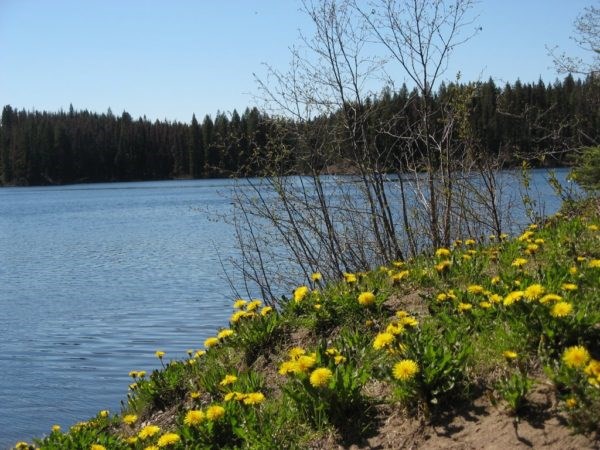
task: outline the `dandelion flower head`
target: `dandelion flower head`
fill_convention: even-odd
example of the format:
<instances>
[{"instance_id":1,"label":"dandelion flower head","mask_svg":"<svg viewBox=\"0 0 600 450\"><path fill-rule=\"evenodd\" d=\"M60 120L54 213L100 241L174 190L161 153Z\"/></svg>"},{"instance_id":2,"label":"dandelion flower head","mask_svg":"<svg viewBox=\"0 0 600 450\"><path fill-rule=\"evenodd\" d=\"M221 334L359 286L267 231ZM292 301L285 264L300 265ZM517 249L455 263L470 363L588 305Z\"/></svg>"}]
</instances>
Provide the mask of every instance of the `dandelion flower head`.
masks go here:
<instances>
[{"instance_id":1,"label":"dandelion flower head","mask_svg":"<svg viewBox=\"0 0 600 450\"><path fill-rule=\"evenodd\" d=\"M293 296L295 302L299 302L303 300L309 292L309 288L308 287L303 285L295 289Z\"/></svg>"},{"instance_id":2,"label":"dandelion flower head","mask_svg":"<svg viewBox=\"0 0 600 450\"><path fill-rule=\"evenodd\" d=\"M138 417L137 415L133 414L127 414L129 415L125 415L122 420L125 424L130 425L134 424L137 421Z\"/></svg>"},{"instance_id":3,"label":"dandelion flower head","mask_svg":"<svg viewBox=\"0 0 600 450\"><path fill-rule=\"evenodd\" d=\"M393 375L395 379L402 381L407 381L413 378L419 371L419 366L414 360L410 359L405 359L396 363L393 368Z\"/></svg>"},{"instance_id":4,"label":"dandelion flower head","mask_svg":"<svg viewBox=\"0 0 600 450\"><path fill-rule=\"evenodd\" d=\"M243 399L243 403L247 405L254 405L262 403L265 399L265 397L263 393L259 392L252 392L254 393L249 393L245 395Z\"/></svg>"},{"instance_id":5,"label":"dandelion flower head","mask_svg":"<svg viewBox=\"0 0 600 450\"><path fill-rule=\"evenodd\" d=\"M225 414L225 410L222 406L218 405L213 405L209 407L208 407L205 414L207 419L214 421L221 419Z\"/></svg>"},{"instance_id":6,"label":"dandelion flower head","mask_svg":"<svg viewBox=\"0 0 600 450\"><path fill-rule=\"evenodd\" d=\"M562 355L562 359L568 367L577 368L582 367L587 364L590 359L590 355L586 348L582 346L573 346L566 349Z\"/></svg>"},{"instance_id":7,"label":"dandelion flower head","mask_svg":"<svg viewBox=\"0 0 600 450\"><path fill-rule=\"evenodd\" d=\"M551 316L556 317L554 318L559 318L567 316L572 312L573 308L571 303L567 302L556 302L552 307L550 312Z\"/></svg>"},{"instance_id":8,"label":"dandelion flower head","mask_svg":"<svg viewBox=\"0 0 600 450\"><path fill-rule=\"evenodd\" d=\"M157 444L159 448L161 448L169 446L178 443L181 439L179 435L175 433L166 433L159 438Z\"/></svg>"},{"instance_id":9,"label":"dandelion flower head","mask_svg":"<svg viewBox=\"0 0 600 450\"><path fill-rule=\"evenodd\" d=\"M358 297L358 301L360 305L367 306L372 305L375 301L375 295L371 292L362 292Z\"/></svg>"},{"instance_id":10,"label":"dandelion flower head","mask_svg":"<svg viewBox=\"0 0 600 450\"><path fill-rule=\"evenodd\" d=\"M209 337L204 341L204 345L206 348L210 348L215 346L219 344L220 341L219 338L215 337Z\"/></svg>"},{"instance_id":11,"label":"dandelion flower head","mask_svg":"<svg viewBox=\"0 0 600 450\"><path fill-rule=\"evenodd\" d=\"M237 381L238 377L234 375L229 375L229 374L225 376L223 380L221 380L219 384L222 386L226 386L232 384Z\"/></svg>"},{"instance_id":12,"label":"dandelion flower head","mask_svg":"<svg viewBox=\"0 0 600 450\"><path fill-rule=\"evenodd\" d=\"M201 424L205 419L205 414L203 411L199 410L189 410L186 414L184 420L184 424L188 425L189 426L195 426Z\"/></svg>"},{"instance_id":13,"label":"dandelion flower head","mask_svg":"<svg viewBox=\"0 0 600 450\"><path fill-rule=\"evenodd\" d=\"M394 334L386 332L382 333L379 333L376 337L373 343L373 348L377 350L383 349L383 348L388 346L393 342L395 338Z\"/></svg>"},{"instance_id":14,"label":"dandelion flower head","mask_svg":"<svg viewBox=\"0 0 600 450\"><path fill-rule=\"evenodd\" d=\"M309 380L311 385L316 388L321 388L326 386L332 378L333 374L331 370L327 368L316 368L311 374Z\"/></svg>"},{"instance_id":15,"label":"dandelion flower head","mask_svg":"<svg viewBox=\"0 0 600 450\"><path fill-rule=\"evenodd\" d=\"M529 286L524 290L523 297L527 299L528 300L535 300L539 298L544 294L545 290L543 286L539 284L534 284Z\"/></svg>"},{"instance_id":16,"label":"dandelion flower head","mask_svg":"<svg viewBox=\"0 0 600 450\"><path fill-rule=\"evenodd\" d=\"M138 438L143 440L147 438L151 437L159 433L160 431L160 427L156 425L146 425L148 426L143 427L138 434Z\"/></svg>"}]
</instances>

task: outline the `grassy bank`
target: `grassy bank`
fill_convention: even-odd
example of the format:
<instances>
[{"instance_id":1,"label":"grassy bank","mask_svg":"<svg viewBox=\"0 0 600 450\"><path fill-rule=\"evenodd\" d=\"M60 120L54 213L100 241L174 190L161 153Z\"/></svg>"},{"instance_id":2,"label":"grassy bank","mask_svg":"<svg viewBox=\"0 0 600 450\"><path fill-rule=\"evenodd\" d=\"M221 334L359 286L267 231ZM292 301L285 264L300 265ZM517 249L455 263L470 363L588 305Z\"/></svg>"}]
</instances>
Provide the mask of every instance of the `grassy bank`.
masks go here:
<instances>
[{"instance_id":1,"label":"grassy bank","mask_svg":"<svg viewBox=\"0 0 600 450\"><path fill-rule=\"evenodd\" d=\"M451 424L455 417L470 414L477 420L492 411L514 425L555 417L568 422L567 434L574 431L593 441L600 416L600 206L597 200L554 216L542 226L532 225L519 236L491 236L479 241L467 238L447 249L365 273L345 274L343 279L326 282L316 273L309 283L296 289L274 309L256 300L238 300L233 303L230 325L205 341L202 349L190 349L186 361L168 361L168 355L156 351L164 369L148 374L131 368L132 384L121 414L105 411L64 431L58 426L34 444L18 443L21 448L67 449L300 448L331 448L354 445L387 448L425 445L429 437L418 432L436 424ZM493 443L493 434L483 437Z\"/></svg>"}]
</instances>

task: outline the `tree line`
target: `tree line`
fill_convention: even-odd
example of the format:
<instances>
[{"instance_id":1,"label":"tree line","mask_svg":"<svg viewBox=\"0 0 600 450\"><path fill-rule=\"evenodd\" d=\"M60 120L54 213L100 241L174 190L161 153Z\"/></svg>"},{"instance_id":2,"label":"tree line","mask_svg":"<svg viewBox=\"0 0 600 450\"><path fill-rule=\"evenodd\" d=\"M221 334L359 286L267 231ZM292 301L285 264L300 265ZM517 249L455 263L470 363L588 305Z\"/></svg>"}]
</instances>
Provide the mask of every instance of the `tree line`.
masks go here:
<instances>
[{"instance_id":1,"label":"tree line","mask_svg":"<svg viewBox=\"0 0 600 450\"><path fill-rule=\"evenodd\" d=\"M274 129L322 127L337 121L342 111L312 118L300 124L291 119L272 116L255 108L247 108L241 115L235 110L230 115L220 112L213 118L208 114L200 123L194 114L190 123L151 121L144 117L135 120L125 111L118 117L110 111L100 114L70 107L69 111L49 112L17 110L8 105L3 108L0 126L0 180L3 185L38 185L92 182L171 179L176 178L206 178L263 175L271 157L269 137ZM501 156L509 164L525 159L534 159L536 164L562 165L566 162L570 150L587 145L597 145L600 138L600 89L597 81L591 77L576 79L569 75L563 80L548 84L516 82L499 86L491 79L485 82L441 84L431 99L433 112L438 110L435 105L446 105L451 97L461 98L461 106L472 137L479 142L477 151ZM403 86L397 90L385 89L378 95L368 99L363 107L369 110L368 126L376 131L375 147L380 154L395 151L394 141L418 116L419 92ZM287 173L304 173L306 162L302 146L310 145L310 141L297 142L292 132L285 143L290 149L277 164L285 166ZM343 170L333 168L330 160L323 160L320 170ZM381 168L385 170L396 170L391 156ZM310 161L311 168L320 167L318 162ZM380 133L390 123L389 133ZM545 160L536 159L542 153ZM457 134L456 139L465 139Z\"/></svg>"}]
</instances>

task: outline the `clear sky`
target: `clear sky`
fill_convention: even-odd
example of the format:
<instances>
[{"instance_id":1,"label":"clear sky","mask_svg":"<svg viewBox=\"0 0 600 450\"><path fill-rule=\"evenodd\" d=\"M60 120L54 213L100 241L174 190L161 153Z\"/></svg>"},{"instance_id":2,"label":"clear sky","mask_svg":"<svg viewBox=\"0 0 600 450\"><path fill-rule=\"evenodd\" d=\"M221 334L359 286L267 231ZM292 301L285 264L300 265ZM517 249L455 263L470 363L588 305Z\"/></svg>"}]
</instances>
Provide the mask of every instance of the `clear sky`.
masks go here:
<instances>
[{"instance_id":1,"label":"clear sky","mask_svg":"<svg viewBox=\"0 0 600 450\"><path fill-rule=\"evenodd\" d=\"M214 115L218 110L228 112L255 104L252 95L258 90L252 73L265 74L263 62L284 70L289 61L289 47L298 42L298 30L310 30L309 20L299 11L299 1L291 0L0 0L0 106L8 104L19 109L56 111L73 105L75 109L106 113L109 106L116 115L125 110L135 118L144 115L150 119L190 122L193 112L200 119L206 114ZM537 81L540 76L545 82L553 82L557 77L544 46L558 45L571 53L577 52L569 38L573 31L573 21L585 6L597 4L598 0L481 0L475 9L482 31L454 54L446 78L453 79L457 71L461 71L463 81L492 78L500 82Z\"/></svg>"}]
</instances>

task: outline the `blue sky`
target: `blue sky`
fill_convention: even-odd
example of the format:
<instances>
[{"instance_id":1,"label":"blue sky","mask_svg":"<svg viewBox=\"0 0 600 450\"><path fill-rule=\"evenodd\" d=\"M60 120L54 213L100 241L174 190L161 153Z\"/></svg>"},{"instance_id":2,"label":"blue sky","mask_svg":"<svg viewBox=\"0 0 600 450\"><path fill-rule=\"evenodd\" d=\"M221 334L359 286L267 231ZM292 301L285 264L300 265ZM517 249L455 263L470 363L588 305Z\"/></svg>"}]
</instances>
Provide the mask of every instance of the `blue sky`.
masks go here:
<instances>
[{"instance_id":1,"label":"blue sky","mask_svg":"<svg viewBox=\"0 0 600 450\"><path fill-rule=\"evenodd\" d=\"M9 104L19 109L56 111L73 107L103 113L110 107L116 115L125 110L135 117L146 115L150 119L190 121L194 112L200 120L205 114L214 115L218 110L228 112L255 104L252 95L257 93L253 72L264 76L263 62L284 70L289 61L289 47L298 42L298 29L310 31L310 21L299 11L300 3L293 0L0 0L0 105ZM577 51L570 39L574 19L585 7L596 3L590 0L481 0L475 8L482 31L453 55L446 77L452 80L460 69L463 81L492 78L499 82L536 81L540 77L548 83L557 77L544 46L558 45L573 54Z\"/></svg>"}]
</instances>

